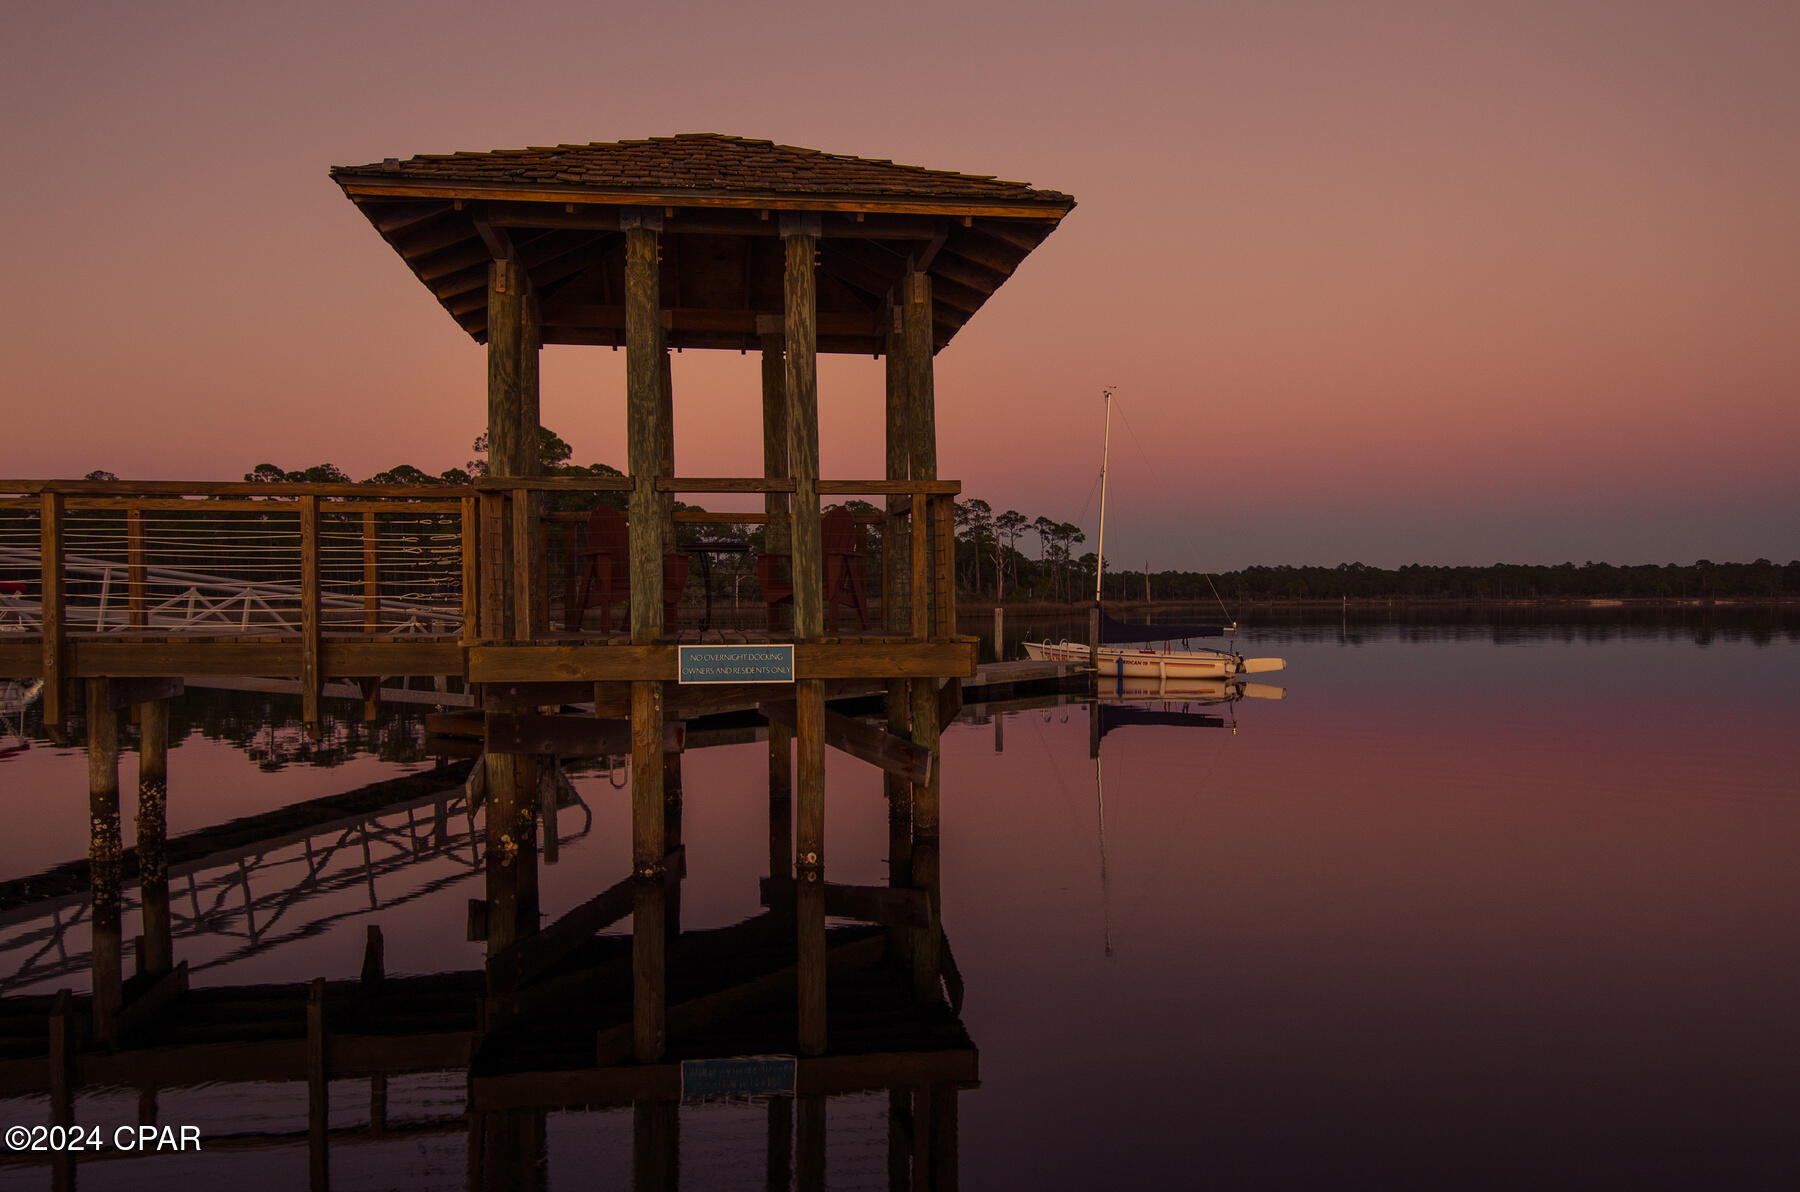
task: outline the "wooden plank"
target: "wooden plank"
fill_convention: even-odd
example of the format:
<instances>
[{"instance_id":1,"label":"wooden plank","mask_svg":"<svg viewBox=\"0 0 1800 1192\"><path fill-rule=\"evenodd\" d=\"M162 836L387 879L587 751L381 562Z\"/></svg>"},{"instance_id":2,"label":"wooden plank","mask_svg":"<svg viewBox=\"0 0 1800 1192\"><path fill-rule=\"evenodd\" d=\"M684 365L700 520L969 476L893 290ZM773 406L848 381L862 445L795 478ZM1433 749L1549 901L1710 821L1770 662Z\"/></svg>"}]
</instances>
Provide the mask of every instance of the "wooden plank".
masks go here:
<instances>
[{"instance_id":1,"label":"wooden plank","mask_svg":"<svg viewBox=\"0 0 1800 1192\"><path fill-rule=\"evenodd\" d=\"M487 749L499 752L527 754L550 753L568 757L586 757L630 753L633 739L630 721L620 719L601 719L579 715L548 715L488 711L485 715L485 744ZM662 739L664 753L680 753L685 747L685 726L678 721L663 725Z\"/></svg>"},{"instance_id":2,"label":"wooden plank","mask_svg":"<svg viewBox=\"0 0 1800 1192\"><path fill-rule=\"evenodd\" d=\"M961 482L954 480L820 480L817 487L820 495L908 495L921 492L932 495L953 495L961 493Z\"/></svg>"},{"instance_id":3,"label":"wooden plank","mask_svg":"<svg viewBox=\"0 0 1800 1192\"><path fill-rule=\"evenodd\" d=\"M963 683L962 679L952 678L944 681L939 690L938 701L938 723L941 729L954 721L964 706L962 693Z\"/></svg>"},{"instance_id":4,"label":"wooden plank","mask_svg":"<svg viewBox=\"0 0 1800 1192\"><path fill-rule=\"evenodd\" d=\"M675 493L790 493L795 491L796 485L792 479L736 478L721 478L659 477L654 484L658 492Z\"/></svg>"},{"instance_id":5,"label":"wooden plank","mask_svg":"<svg viewBox=\"0 0 1800 1192\"><path fill-rule=\"evenodd\" d=\"M476 646L468 649L468 677L476 683L515 683L545 681L674 681L678 676L675 645L538 645L522 646ZM928 642L799 642L795 648L795 677L811 679L973 676L976 664L976 644L972 641L951 640Z\"/></svg>"},{"instance_id":6,"label":"wooden plank","mask_svg":"<svg viewBox=\"0 0 1800 1192\"><path fill-rule=\"evenodd\" d=\"M118 1038L129 1043L134 1034L140 1033L150 1027L189 991L189 974L187 961L183 961L157 977L127 1005L121 1008L118 1017Z\"/></svg>"},{"instance_id":7,"label":"wooden plank","mask_svg":"<svg viewBox=\"0 0 1800 1192\"><path fill-rule=\"evenodd\" d=\"M934 751L922 749L912 742L844 715L821 708L825 744L888 772L919 784L929 781L936 756ZM795 701L768 701L759 703L757 709L766 719L793 730L798 724Z\"/></svg>"},{"instance_id":8,"label":"wooden plank","mask_svg":"<svg viewBox=\"0 0 1800 1192\"><path fill-rule=\"evenodd\" d=\"M61 736L66 719L65 688L69 676L66 671L67 656L64 561L63 556L63 499L60 494L46 491L40 497L40 557L41 673L43 678L42 713L46 729L54 736Z\"/></svg>"},{"instance_id":9,"label":"wooden plank","mask_svg":"<svg viewBox=\"0 0 1800 1192\"><path fill-rule=\"evenodd\" d=\"M342 174L335 179L351 199L407 198L444 200L606 204L626 208L691 208L764 210L809 213L827 212L922 215L1033 220L1055 224L1071 209L1074 201L1010 202L979 198L963 199L935 196L929 199L868 196L842 197L788 192L704 192L692 189L616 191L583 186L527 187L389 179L376 180Z\"/></svg>"},{"instance_id":10,"label":"wooden plank","mask_svg":"<svg viewBox=\"0 0 1800 1192\"><path fill-rule=\"evenodd\" d=\"M929 925L929 907L925 892L916 889L831 883L823 883L825 913L832 917L906 928L921 928ZM786 906L794 896L794 881L788 878L764 877L759 884L761 903L764 907Z\"/></svg>"}]
</instances>

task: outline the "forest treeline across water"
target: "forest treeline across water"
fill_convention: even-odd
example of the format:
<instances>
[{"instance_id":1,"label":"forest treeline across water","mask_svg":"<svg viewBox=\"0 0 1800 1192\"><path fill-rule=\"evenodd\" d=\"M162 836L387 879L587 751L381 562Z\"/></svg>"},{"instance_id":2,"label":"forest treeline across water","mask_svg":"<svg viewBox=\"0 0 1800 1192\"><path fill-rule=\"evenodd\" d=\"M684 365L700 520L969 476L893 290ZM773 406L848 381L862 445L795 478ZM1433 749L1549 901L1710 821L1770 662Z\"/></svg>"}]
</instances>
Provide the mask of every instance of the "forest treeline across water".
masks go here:
<instances>
[{"instance_id":1,"label":"forest treeline across water","mask_svg":"<svg viewBox=\"0 0 1800 1192\"><path fill-rule=\"evenodd\" d=\"M1619 565L1605 562L1448 566L1418 563L1387 569L1352 561L1333 565L1264 565L1217 573L1168 569L1152 572L1107 570L1103 590L1108 599L1163 601L1328 601L1382 599L1497 601L1591 599L1704 600L1800 600L1800 559L1781 563L1762 558L1751 561ZM1094 590L1095 552L1080 552L1087 536L1080 526L1009 509L998 511L981 498L966 498L956 502L957 574L961 597L1002 602L1069 602L1087 599ZM472 443L473 459L435 474L405 463L369 476L364 483L429 487L466 483L487 474L485 434ZM539 457L545 475L611 478L622 474L607 464L573 465L571 447L550 429L540 428ZM342 469L329 463L292 471L264 462L245 474L245 480L269 483L353 482ZM552 506L573 510L602 501L622 506L622 494L551 493ZM733 528L706 527L707 538L741 538L760 549L761 527L746 525ZM728 559L716 579L735 583ZM683 524L677 536L692 539L702 531ZM874 513L876 506L852 500L850 507ZM109 473L93 472L89 479L113 479Z\"/></svg>"}]
</instances>

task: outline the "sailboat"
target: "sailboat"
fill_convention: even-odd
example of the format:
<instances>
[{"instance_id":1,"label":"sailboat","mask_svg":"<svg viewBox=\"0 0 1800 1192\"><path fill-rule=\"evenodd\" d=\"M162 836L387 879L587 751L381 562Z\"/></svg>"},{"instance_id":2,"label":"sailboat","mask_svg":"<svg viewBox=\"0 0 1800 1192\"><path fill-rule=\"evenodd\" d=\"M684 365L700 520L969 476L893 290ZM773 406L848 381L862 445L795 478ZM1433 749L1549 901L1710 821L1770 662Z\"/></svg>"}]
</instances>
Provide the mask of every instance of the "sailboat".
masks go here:
<instances>
[{"instance_id":1,"label":"sailboat","mask_svg":"<svg viewBox=\"0 0 1800 1192\"><path fill-rule=\"evenodd\" d=\"M1030 660L1087 663L1093 658L1100 676L1156 680L1159 684L1172 681L1229 679L1244 674L1284 670L1285 660L1277 658L1246 658L1232 650L1192 649L1187 644L1192 638L1217 637L1236 630L1236 625L1132 625L1112 619L1101 606L1101 580L1104 574L1104 540L1107 468L1110 444L1110 412L1113 390L1103 389L1106 405L1101 482L1100 524L1097 551L1095 603L1099 610L1099 637L1096 649L1066 640L1023 643ZM1127 648L1132 643L1162 643L1148 648ZM1180 640L1181 649L1171 645Z\"/></svg>"}]
</instances>

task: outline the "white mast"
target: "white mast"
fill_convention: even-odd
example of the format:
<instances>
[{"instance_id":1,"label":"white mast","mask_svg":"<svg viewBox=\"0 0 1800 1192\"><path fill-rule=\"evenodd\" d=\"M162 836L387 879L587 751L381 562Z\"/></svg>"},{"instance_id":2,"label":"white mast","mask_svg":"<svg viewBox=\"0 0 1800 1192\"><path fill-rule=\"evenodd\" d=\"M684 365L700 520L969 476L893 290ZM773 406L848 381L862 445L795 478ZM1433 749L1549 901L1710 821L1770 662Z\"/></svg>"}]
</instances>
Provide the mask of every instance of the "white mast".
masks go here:
<instances>
[{"instance_id":1,"label":"white mast","mask_svg":"<svg viewBox=\"0 0 1800 1192\"><path fill-rule=\"evenodd\" d=\"M1113 390L1111 386L1102 390L1105 400L1105 430L1103 440L1103 460L1101 478L1101 495L1099 531L1097 545L1096 590L1095 599L1097 606L1101 601L1102 583L1104 571L1103 560L1107 461L1110 437L1110 404Z\"/></svg>"}]
</instances>

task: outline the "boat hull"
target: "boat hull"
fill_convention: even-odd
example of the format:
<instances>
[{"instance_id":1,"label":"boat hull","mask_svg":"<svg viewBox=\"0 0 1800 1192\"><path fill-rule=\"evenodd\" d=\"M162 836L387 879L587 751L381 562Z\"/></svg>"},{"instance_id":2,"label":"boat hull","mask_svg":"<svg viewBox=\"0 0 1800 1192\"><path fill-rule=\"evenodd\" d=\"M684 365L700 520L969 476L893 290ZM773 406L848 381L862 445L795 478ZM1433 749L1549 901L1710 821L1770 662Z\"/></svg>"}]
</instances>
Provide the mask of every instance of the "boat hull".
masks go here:
<instances>
[{"instance_id":1,"label":"boat hull","mask_svg":"<svg viewBox=\"0 0 1800 1192\"><path fill-rule=\"evenodd\" d=\"M1116 646L1101 646L1097 652L1098 673L1103 676L1119 676L1136 679L1164 680L1197 680L1230 678L1238 673L1239 659L1234 655L1221 652L1121 648ZM1087 645L1065 641L1059 642L1026 642L1023 647L1032 660L1068 662L1084 665L1090 660L1090 649Z\"/></svg>"}]
</instances>

